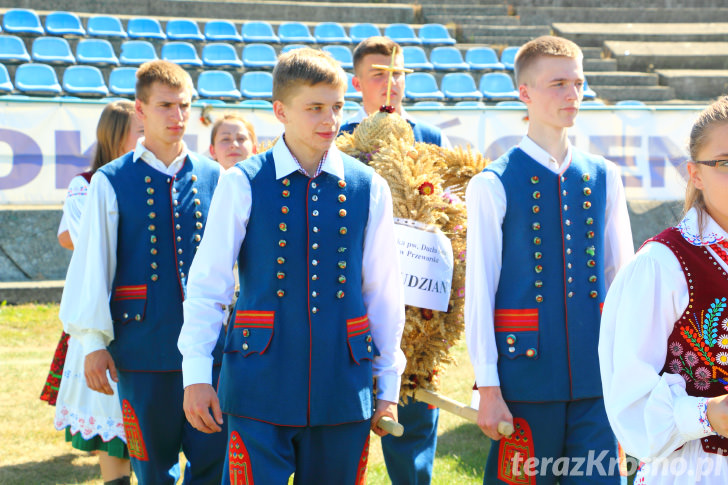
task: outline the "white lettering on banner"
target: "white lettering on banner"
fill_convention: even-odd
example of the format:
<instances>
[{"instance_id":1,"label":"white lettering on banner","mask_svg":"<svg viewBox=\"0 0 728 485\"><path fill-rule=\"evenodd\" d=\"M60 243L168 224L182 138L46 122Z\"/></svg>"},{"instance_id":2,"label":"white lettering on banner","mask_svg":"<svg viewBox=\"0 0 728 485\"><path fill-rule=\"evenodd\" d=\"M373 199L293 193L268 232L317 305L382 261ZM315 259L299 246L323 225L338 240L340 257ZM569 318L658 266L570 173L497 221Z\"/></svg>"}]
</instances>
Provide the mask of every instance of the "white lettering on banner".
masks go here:
<instances>
[{"instance_id":1,"label":"white lettering on banner","mask_svg":"<svg viewBox=\"0 0 728 485\"><path fill-rule=\"evenodd\" d=\"M395 218L395 235L397 239L399 258L405 301L407 305L441 311L447 311L449 303L454 262L451 242L439 229L411 220Z\"/></svg>"}]
</instances>

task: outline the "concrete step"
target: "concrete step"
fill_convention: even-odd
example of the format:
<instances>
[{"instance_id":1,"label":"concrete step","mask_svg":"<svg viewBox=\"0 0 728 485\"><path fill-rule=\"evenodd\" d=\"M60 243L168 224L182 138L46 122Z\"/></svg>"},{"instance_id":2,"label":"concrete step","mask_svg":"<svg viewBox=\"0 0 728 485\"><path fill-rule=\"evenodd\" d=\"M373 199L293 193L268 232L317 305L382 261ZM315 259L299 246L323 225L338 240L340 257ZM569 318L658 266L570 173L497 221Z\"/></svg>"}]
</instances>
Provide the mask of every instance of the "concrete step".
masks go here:
<instances>
[{"instance_id":1,"label":"concrete step","mask_svg":"<svg viewBox=\"0 0 728 485\"><path fill-rule=\"evenodd\" d=\"M593 85L590 80L589 87L596 92L598 97L606 101L613 102L631 99L640 100L645 102L664 101L672 99L676 97L673 88L666 86L634 86L612 85Z\"/></svg>"},{"instance_id":2,"label":"concrete step","mask_svg":"<svg viewBox=\"0 0 728 485\"><path fill-rule=\"evenodd\" d=\"M642 23L728 22L728 8L614 8L608 7L586 8L570 8L546 6L542 7L526 6L520 6L516 11L522 25L540 25L567 22L574 22L627 23L637 20Z\"/></svg>"},{"instance_id":3,"label":"concrete step","mask_svg":"<svg viewBox=\"0 0 728 485\"><path fill-rule=\"evenodd\" d=\"M17 282L0 282L0 303L6 302L8 304L43 303L60 303L64 285L64 280L47 280L45 281Z\"/></svg>"},{"instance_id":4,"label":"concrete step","mask_svg":"<svg viewBox=\"0 0 728 485\"><path fill-rule=\"evenodd\" d=\"M493 46L520 46L537 37L538 36L506 36L504 35L498 36L476 35L465 33L463 33L463 41L470 43L478 43Z\"/></svg>"},{"instance_id":5,"label":"concrete step","mask_svg":"<svg viewBox=\"0 0 728 485\"><path fill-rule=\"evenodd\" d=\"M586 47L580 46L585 59L601 59L603 54L603 47Z\"/></svg>"},{"instance_id":6,"label":"concrete step","mask_svg":"<svg viewBox=\"0 0 728 485\"><path fill-rule=\"evenodd\" d=\"M645 8L718 8L726 6L725 0L642 0L638 3L638 7L634 7L637 2L633 0L610 0L608 3L610 7L617 8L634 8L638 10ZM513 5L516 9L525 6L575 7L580 9L604 7L605 0L510 0L509 3Z\"/></svg>"},{"instance_id":7,"label":"concrete step","mask_svg":"<svg viewBox=\"0 0 728 485\"><path fill-rule=\"evenodd\" d=\"M728 41L728 23L674 23L670 24L626 23L556 23L552 25L555 34L569 39L582 46L601 46L606 40L640 41L646 42L655 41L686 42L719 42Z\"/></svg>"},{"instance_id":8,"label":"concrete step","mask_svg":"<svg viewBox=\"0 0 728 485\"><path fill-rule=\"evenodd\" d=\"M421 4L424 15L433 14L466 15L481 16L504 16L509 15L509 8L503 4L469 4L461 2L454 4L444 3L439 1L431 4ZM381 4L377 4L377 8Z\"/></svg>"},{"instance_id":9,"label":"concrete step","mask_svg":"<svg viewBox=\"0 0 728 485\"><path fill-rule=\"evenodd\" d=\"M658 74L638 72L627 72L617 71L613 72L593 71L585 71L585 76L588 81L590 87L594 85L625 86L657 86L659 82Z\"/></svg>"},{"instance_id":10,"label":"concrete step","mask_svg":"<svg viewBox=\"0 0 728 485\"><path fill-rule=\"evenodd\" d=\"M680 69L659 69L655 71L659 78L660 84L668 86L674 89L676 96L682 99L708 100L717 98L728 93L728 69L708 69L702 70Z\"/></svg>"},{"instance_id":11,"label":"concrete step","mask_svg":"<svg viewBox=\"0 0 728 485\"><path fill-rule=\"evenodd\" d=\"M608 41L603 44L611 57L617 60L618 70L623 71L646 71L656 69L728 69L728 42L642 42Z\"/></svg>"},{"instance_id":12,"label":"concrete step","mask_svg":"<svg viewBox=\"0 0 728 485\"><path fill-rule=\"evenodd\" d=\"M425 8L424 17L424 23L439 23L447 25L452 23L461 24L471 24L475 22L485 25L520 25L518 17L505 15L461 15L439 14L432 14Z\"/></svg>"},{"instance_id":13,"label":"concrete step","mask_svg":"<svg viewBox=\"0 0 728 485\"><path fill-rule=\"evenodd\" d=\"M609 72L617 70L617 64L616 60L612 59L584 59L583 65L584 71L590 71Z\"/></svg>"},{"instance_id":14,"label":"concrete step","mask_svg":"<svg viewBox=\"0 0 728 485\"><path fill-rule=\"evenodd\" d=\"M471 33L475 35L494 36L507 36L536 37L549 34L551 30L548 26L492 25L480 23L477 19L473 19L474 21L466 24L462 24L461 27L464 32Z\"/></svg>"}]
</instances>

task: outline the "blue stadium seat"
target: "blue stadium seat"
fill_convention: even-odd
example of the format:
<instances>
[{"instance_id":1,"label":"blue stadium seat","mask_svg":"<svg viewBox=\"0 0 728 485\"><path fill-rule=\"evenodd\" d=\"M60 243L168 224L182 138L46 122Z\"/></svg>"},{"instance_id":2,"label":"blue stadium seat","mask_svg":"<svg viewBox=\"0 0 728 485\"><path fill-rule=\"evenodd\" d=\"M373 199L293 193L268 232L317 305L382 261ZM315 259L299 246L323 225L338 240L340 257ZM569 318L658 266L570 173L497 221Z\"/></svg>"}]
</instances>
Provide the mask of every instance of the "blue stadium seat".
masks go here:
<instances>
[{"instance_id":1,"label":"blue stadium seat","mask_svg":"<svg viewBox=\"0 0 728 485\"><path fill-rule=\"evenodd\" d=\"M166 27L167 40L184 41L193 41L204 42L205 38L202 34L196 22L188 19L172 19L167 22Z\"/></svg>"},{"instance_id":2,"label":"blue stadium seat","mask_svg":"<svg viewBox=\"0 0 728 485\"><path fill-rule=\"evenodd\" d=\"M193 106L204 106L208 105L217 106L224 106L227 104L224 100L218 99L204 99L200 100L197 100L194 104L193 102Z\"/></svg>"},{"instance_id":3,"label":"blue stadium seat","mask_svg":"<svg viewBox=\"0 0 728 485\"><path fill-rule=\"evenodd\" d=\"M501 52L500 62L504 65L507 70L514 70L514 63L515 57L518 51L519 47L515 46L511 46L506 48Z\"/></svg>"},{"instance_id":4,"label":"blue stadium seat","mask_svg":"<svg viewBox=\"0 0 728 485\"><path fill-rule=\"evenodd\" d=\"M8 64L30 62L30 56L22 39L16 36L8 35L2 35L0 38L0 62Z\"/></svg>"},{"instance_id":5,"label":"blue stadium seat","mask_svg":"<svg viewBox=\"0 0 728 485\"><path fill-rule=\"evenodd\" d=\"M309 46L302 44L289 44L284 46L281 50L281 54L288 52L295 49L309 47Z\"/></svg>"},{"instance_id":6,"label":"blue stadium seat","mask_svg":"<svg viewBox=\"0 0 728 485\"><path fill-rule=\"evenodd\" d=\"M351 38L354 43L358 43L370 37L375 36L381 36L381 32L377 26L371 23L359 23L351 26L350 29L349 34Z\"/></svg>"},{"instance_id":7,"label":"blue stadium seat","mask_svg":"<svg viewBox=\"0 0 728 485\"><path fill-rule=\"evenodd\" d=\"M133 67L120 67L112 70L109 76L109 81L108 85L110 92L116 95L128 97L135 97L136 75L137 68Z\"/></svg>"},{"instance_id":8,"label":"blue stadium seat","mask_svg":"<svg viewBox=\"0 0 728 485\"><path fill-rule=\"evenodd\" d=\"M341 65L343 69L348 70L353 69L353 62L352 53L349 47L345 46L333 45L323 47L323 50L330 53Z\"/></svg>"},{"instance_id":9,"label":"blue stadium seat","mask_svg":"<svg viewBox=\"0 0 728 485\"><path fill-rule=\"evenodd\" d=\"M246 22L242 28L242 35L244 43L279 43L280 41L278 36L276 36L270 23L263 21L253 21L251 22Z\"/></svg>"},{"instance_id":10,"label":"blue stadium seat","mask_svg":"<svg viewBox=\"0 0 728 485\"><path fill-rule=\"evenodd\" d=\"M586 79L584 79L583 88L583 99L586 100L591 100L595 99L597 95L596 92L589 87Z\"/></svg>"},{"instance_id":11,"label":"blue stadium seat","mask_svg":"<svg viewBox=\"0 0 728 485\"><path fill-rule=\"evenodd\" d=\"M242 107L255 108L272 108L273 104L270 101L262 99L246 99L237 104Z\"/></svg>"},{"instance_id":12,"label":"blue stadium seat","mask_svg":"<svg viewBox=\"0 0 728 485\"><path fill-rule=\"evenodd\" d=\"M527 106L522 101L514 100L503 100L505 101L500 101L496 103L496 106L517 107L521 108L525 108Z\"/></svg>"},{"instance_id":13,"label":"blue stadium seat","mask_svg":"<svg viewBox=\"0 0 728 485\"><path fill-rule=\"evenodd\" d=\"M456 40L451 37L449 32L445 26L441 24L425 24L419 29L418 36L424 45L430 46L435 45L446 45L451 46L456 44Z\"/></svg>"},{"instance_id":14,"label":"blue stadium seat","mask_svg":"<svg viewBox=\"0 0 728 485\"><path fill-rule=\"evenodd\" d=\"M463 60L461 52L456 47L444 46L442 47L434 47L430 54L430 59L436 71L468 71L471 66Z\"/></svg>"},{"instance_id":15,"label":"blue stadium seat","mask_svg":"<svg viewBox=\"0 0 728 485\"><path fill-rule=\"evenodd\" d=\"M421 45L422 41L415 34L413 29L409 24L399 23L389 24L385 29L384 35L390 38L401 45Z\"/></svg>"},{"instance_id":16,"label":"blue stadium seat","mask_svg":"<svg viewBox=\"0 0 728 485\"><path fill-rule=\"evenodd\" d=\"M137 66L149 61L158 59L156 51L152 43L144 40L130 40L122 43L121 45L120 62L124 65L133 65Z\"/></svg>"},{"instance_id":17,"label":"blue stadium seat","mask_svg":"<svg viewBox=\"0 0 728 485\"><path fill-rule=\"evenodd\" d=\"M122 25L120 20L116 16L102 15L90 17L87 22L88 35L92 37L104 37L124 39L128 38L128 36Z\"/></svg>"},{"instance_id":18,"label":"blue stadium seat","mask_svg":"<svg viewBox=\"0 0 728 485\"><path fill-rule=\"evenodd\" d=\"M47 14L45 21L45 27L46 31L49 35L62 36L72 36L83 37L87 34L78 16L74 13L63 11L58 11Z\"/></svg>"},{"instance_id":19,"label":"blue stadium seat","mask_svg":"<svg viewBox=\"0 0 728 485\"><path fill-rule=\"evenodd\" d=\"M242 58L243 66L247 69L272 69L275 65L277 61L276 53L273 47L267 44L255 43L245 45L245 46L242 52Z\"/></svg>"},{"instance_id":20,"label":"blue stadium seat","mask_svg":"<svg viewBox=\"0 0 728 485\"><path fill-rule=\"evenodd\" d=\"M343 107L344 110L357 110L361 108L361 105L355 101L351 100L345 100Z\"/></svg>"},{"instance_id":21,"label":"blue stadium seat","mask_svg":"<svg viewBox=\"0 0 728 485\"><path fill-rule=\"evenodd\" d=\"M205 26L205 37L208 41L219 42L242 42L243 38L237 30L236 26L231 22L226 20L213 20L207 22Z\"/></svg>"},{"instance_id":22,"label":"blue stadium seat","mask_svg":"<svg viewBox=\"0 0 728 485\"><path fill-rule=\"evenodd\" d=\"M347 86L347 90L345 94L345 99L350 100L361 101L363 97L361 92L357 91L353 85L352 80L354 76L353 74L346 72L348 81Z\"/></svg>"},{"instance_id":23,"label":"blue stadium seat","mask_svg":"<svg viewBox=\"0 0 728 485\"><path fill-rule=\"evenodd\" d=\"M180 41L176 42L170 42L163 45L161 53L161 58L175 63L181 66L192 67L202 67L202 62L194 46L187 42Z\"/></svg>"},{"instance_id":24,"label":"blue stadium seat","mask_svg":"<svg viewBox=\"0 0 728 485\"><path fill-rule=\"evenodd\" d=\"M4 64L0 64L0 92L5 94L10 93L14 90L9 74Z\"/></svg>"},{"instance_id":25,"label":"blue stadium seat","mask_svg":"<svg viewBox=\"0 0 728 485\"><path fill-rule=\"evenodd\" d=\"M416 73L407 74L405 81L405 97L410 100L414 101L425 100L437 100L442 101L445 97L443 93L439 89L435 77L428 73Z\"/></svg>"},{"instance_id":26,"label":"blue stadium seat","mask_svg":"<svg viewBox=\"0 0 728 485\"><path fill-rule=\"evenodd\" d=\"M76 47L76 56L78 64L90 64L104 66L119 66L119 61L110 42L104 39L97 39L83 39L79 41Z\"/></svg>"},{"instance_id":27,"label":"blue stadium seat","mask_svg":"<svg viewBox=\"0 0 728 485\"><path fill-rule=\"evenodd\" d=\"M457 73L449 73L444 76L441 82L441 87L444 94L448 100L475 100L477 101L482 99L482 93L477 89L476 84L472 76L468 73L459 72Z\"/></svg>"},{"instance_id":28,"label":"blue stadium seat","mask_svg":"<svg viewBox=\"0 0 728 485\"><path fill-rule=\"evenodd\" d=\"M75 64L76 60L71 51L70 45L67 40L61 37L46 37L45 36L35 38L32 45L32 57L33 61L49 64Z\"/></svg>"},{"instance_id":29,"label":"blue stadium seat","mask_svg":"<svg viewBox=\"0 0 728 485\"><path fill-rule=\"evenodd\" d=\"M471 70L483 71L488 70L504 70L505 66L498 60L498 57L494 49L490 47L472 47L466 51L465 60L469 65Z\"/></svg>"},{"instance_id":30,"label":"blue stadium seat","mask_svg":"<svg viewBox=\"0 0 728 485\"><path fill-rule=\"evenodd\" d=\"M198 92L202 98L210 98L239 101L241 97L241 92L236 88L236 84L234 78L229 72L223 71L211 71L203 71L198 78L197 83L197 88Z\"/></svg>"},{"instance_id":31,"label":"blue stadium seat","mask_svg":"<svg viewBox=\"0 0 728 485\"><path fill-rule=\"evenodd\" d=\"M591 100L586 100L581 103L581 107L590 106L605 106L605 103L600 100L595 99Z\"/></svg>"},{"instance_id":32,"label":"blue stadium seat","mask_svg":"<svg viewBox=\"0 0 728 485\"><path fill-rule=\"evenodd\" d=\"M421 107L436 107L440 108L445 106L444 102L438 101L418 101L414 103L414 106Z\"/></svg>"},{"instance_id":33,"label":"blue stadium seat","mask_svg":"<svg viewBox=\"0 0 728 485\"><path fill-rule=\"evenodd\" d=\"M455 103L455 106L462 107L468 107L481 108L486 108L486 104L481 101L474 101L466 100L464 101L460 101Z\"/></svg>"},{"instance_id":34,"label":"blue stadium seat","mask_svg":"<svg viewBox=\"0 0 728 485\"><path fill-rule=\"evenodd\" d=\"M162 29L158 20L152 18L142 17L134 17L129 20L127 26L127 30L129 38L136 39L151 39L166 40L166 36Z\"/></svg>"},{"instance_id":35,"label":"blue stadium seat","mask_svg":"<svg viewBox=\"0 0 728 485\"><path fill-rule=\"evenodd\" d=\"M518 100L519 94L515 87L511 78L508 74L500 72L491 72L483 75L480 81L479 88L486 100L498 100L509 99Z\"/></svg>"},{"instance_id":36,"label":"blue stadium seat","mask_svg":"<svg viewBox=\"0 0 728 485\"><path fill-rule=\"evenodd\" d=\"M419 46L404 46L402 48L404 60L404 67L412 69L430 71L434 69L433 64L427 59L427 55L423 48Z\"/></svg>"},{"instance_id":37,"label":"blue stadium seat","mask_svg":"<svg viewBox=\"0 0 728 485\"><path fill-rule=\"evenodd\" d=\"M622 100L616 102L614 106L632 107L644 107L648 106L642 101L638 100Z\"/></svg>"},{"instance_id":38,"label":"blue stadium seat","mask_svg":"<svg viewBox=\"0 0 728 485\"><path fill-rule=\"evenodd\" d=\"M317 24L314 30L314 36L317 43L351 44L352 42L351 38L347 35L345 30L342 25L337 22L324 22Z\"/></svg>"},{"instance_id":39,"label":"blue stadium seat","mask_svg":"<svg viewBox=\"0 0 728 485\"><path fill-rule=\"evenodd\" d=\"M239 58L236 50L231 44L220 42L206 44L202 52L202 62L206 67L210 67L226 69L240 69L243 65Z\"/></svg>"},{"instance_id":40,"label":"blue stadium seat","mask_svg":"<svg viewBox=\"0 0 728 485\"><path fill-rule=\"evenodd\" d=\"M45 64L31 63L19 65L15 73L15 86L21 93L31 95L41 95L48 96L59 95L63 92L58 80L55 71L51 66Z\"/></svg>"},{"instance_id":41,"label":"blue stadium seat","mask_svg":"<svg viewBox=\"0 0 728 485\"><path fill-rule=\"evenodd\" d=\"M63 88L65 92L72 95L88 97L101 97L109 95L109 91L105 84L103 76L100 70L93 66L77 65L66 68L63 77Z\"/></svg>"},{"instance_id":42,"label":"blue stadium seat","mask_svg":"<svg viewBox=\"0 0 728 485\"><path fill-rule=\"evenodd\" d=\"M3 16L3 23L2 27L5 32L13 34L30 35L44 35L45 33L38 16L35 11L27 9L12 9L5 12Z\"/></svg>"},{"instance_id":43,"label":"blue stadium seat","mask_svg":"<svg viewBox=\"0 0 728 485\"><path fill-rule=\"evenodd\" d=\"M272 96L273 78L271 72L261 71L254 71L244 73L240 81L240 90L243 97L251 99L270 99Z\"/></svg>"},{"instance_id":44,"label":"blue stadium seat","mask_svg":"<svg viewBox=\"0 0 728 485\"><path fill-rule=\"evenodd\" d=\"M298 43L311 44L316 43L316 39L311 35L307 26L300 22L285 22L280 24L278 30L278 35L281 43Z\"/></svg>"}]
</instances>

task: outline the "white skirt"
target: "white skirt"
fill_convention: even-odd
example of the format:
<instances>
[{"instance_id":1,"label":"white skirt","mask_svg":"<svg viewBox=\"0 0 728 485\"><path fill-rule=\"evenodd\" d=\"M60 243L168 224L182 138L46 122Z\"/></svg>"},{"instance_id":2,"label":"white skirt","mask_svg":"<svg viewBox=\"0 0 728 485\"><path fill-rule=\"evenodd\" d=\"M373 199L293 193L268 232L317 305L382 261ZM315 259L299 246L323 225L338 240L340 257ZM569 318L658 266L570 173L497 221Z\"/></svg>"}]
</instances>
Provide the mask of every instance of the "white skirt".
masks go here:
<instances>
[{"instance_id":1,"label":"white skirt","mask_svg":"<svg viewBox=\"0 0 728 485\"><path fill-rule=\"evenodd\" d=\"M114 395L107 395L91 390L86 384L84 373L84 355L82 346L78 340L71 337L69 343L56 405L55 428L61 430L70 427L71 434L81 433L82 437L87 440L98 435L105 443L117 437L126 443L118 392L116 383L109 379Z\"/></svg>"},{"instance_id":2,"label":"white skirt","mask_svg":"<svg viewBox=\"0 0 728 485\"><path fill-rule=\"evenodd\" d=\"M687 442L683 447L677 450L664 460L660 460L642 464L635 477L634 485L725 485L728 481L728 457L704 452L699 439Z\"/></svg>"}]
</instances>

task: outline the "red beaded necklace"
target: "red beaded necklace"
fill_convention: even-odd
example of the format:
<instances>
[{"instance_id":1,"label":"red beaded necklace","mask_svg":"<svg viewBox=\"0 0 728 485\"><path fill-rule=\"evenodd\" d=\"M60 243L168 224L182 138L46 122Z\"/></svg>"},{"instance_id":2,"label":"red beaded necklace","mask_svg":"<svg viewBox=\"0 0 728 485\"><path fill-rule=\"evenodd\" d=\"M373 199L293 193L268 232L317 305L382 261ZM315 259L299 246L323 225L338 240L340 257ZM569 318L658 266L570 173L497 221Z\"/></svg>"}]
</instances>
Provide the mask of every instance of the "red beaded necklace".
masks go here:
<instances>
[{"instance_id":1,"label":"red beaded necklace","mask_svg":"<svg viewBox=\"0 0 728 485\"><path fill-rule=\"evenodd\" d=\"M716 243L709 245L727 265L728 263L728 242L723 240Z\"/></svg>"}]
</instances>

